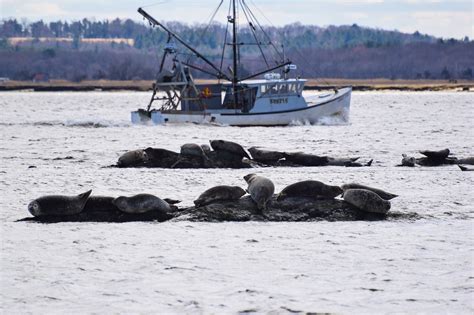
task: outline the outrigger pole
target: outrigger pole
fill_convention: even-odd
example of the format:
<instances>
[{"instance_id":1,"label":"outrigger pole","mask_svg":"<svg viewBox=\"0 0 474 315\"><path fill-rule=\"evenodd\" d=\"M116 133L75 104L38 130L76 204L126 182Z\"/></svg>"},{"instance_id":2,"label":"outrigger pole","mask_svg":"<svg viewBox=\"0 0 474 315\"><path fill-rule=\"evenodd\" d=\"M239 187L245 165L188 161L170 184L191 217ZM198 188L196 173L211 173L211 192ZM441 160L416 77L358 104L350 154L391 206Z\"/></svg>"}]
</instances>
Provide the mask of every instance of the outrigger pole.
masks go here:
<instances>
[{"instance_id":1,"label":"outrigger pole","mask_svg":"<svg viewBox=\"0 0 474 315\"><path fill-rule=\"evenodd\" d=\"M139 7L138 12L152 24L161 27L164 31L168 33L168 35L173 37L179 42L195 54L216 71L217 71L217 74L212 74L215 76L220 79L223 78L231 82L231 78L230 78L224 73L219 69L210 61L196 50L189 45L182 39L176 34L171 31L166 27L155 19L141 8L140 9Z\"/></svg>"}]
</instances>

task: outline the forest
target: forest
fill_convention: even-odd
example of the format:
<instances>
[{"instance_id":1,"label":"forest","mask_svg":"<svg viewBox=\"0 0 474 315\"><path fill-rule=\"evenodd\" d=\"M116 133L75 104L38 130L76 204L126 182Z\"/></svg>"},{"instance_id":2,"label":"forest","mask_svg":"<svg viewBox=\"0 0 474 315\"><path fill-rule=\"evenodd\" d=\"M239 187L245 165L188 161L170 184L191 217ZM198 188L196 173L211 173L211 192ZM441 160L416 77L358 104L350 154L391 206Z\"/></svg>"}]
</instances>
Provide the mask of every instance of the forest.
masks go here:
<instances>
[{"instance_id":1,"label":"forest","mask_svg":"<svg viewBox=\"0 0 474 315\"><path fill-rule=\"evenodd\" d=\"M444 80L473 79L474 57L474 42L467 37L461 40L438 38L416 32L412 34L370 28L353 25L321 27L296 23L280 27L267 27L263 35L255 35L251 26L241 28L239 33L240 53L243 57L239 71L242 74L257 72L265 67L265 62L270 65L287 58L299 66L296 74L310 78L335 78L358 79L383 78L398 79L439 79ZM167 34L144 23L119 19L99 21L84 20L71 22L60 21L46 23L42 21L28 22L9 19L0 22L0 76L15 80L31 80L39 75L49 79L63 79L78 82L82 80L100 79L117 80L147 80L155 78L159 67L161 55L167 39ZM192 46L214 63L219 64L222 58L224 67L230 65L230 48L223 55L222 48L226 38L226 26L221 24L204 25L198 24L191 25L179 22L169 22L165 24ZM267 56L264 60L257 45L242 45L258 41L264 44L262 51ZM184 47L178 45L179 52L187 58L192 58ZM131 39L128 43L113 41L107 39ZM196 77L209 78L206 74L194 72Z\"/></svg>"}]
</instances>

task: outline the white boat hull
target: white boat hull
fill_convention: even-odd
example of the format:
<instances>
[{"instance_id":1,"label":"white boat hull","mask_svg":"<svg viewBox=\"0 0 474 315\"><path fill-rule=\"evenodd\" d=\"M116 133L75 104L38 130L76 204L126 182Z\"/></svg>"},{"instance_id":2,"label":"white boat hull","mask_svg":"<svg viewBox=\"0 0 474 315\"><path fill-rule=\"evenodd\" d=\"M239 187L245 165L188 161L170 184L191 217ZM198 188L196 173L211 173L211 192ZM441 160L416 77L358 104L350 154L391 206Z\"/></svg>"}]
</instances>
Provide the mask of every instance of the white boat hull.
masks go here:
<instances>
[{"instance_id":1,"label":"white boat hull","mask_svg":"<svg viewBox=\"0 0 474 315\"><path fill-rule=\"evenodd\" d=\"M322 118L339 115L345 119L349 111L351 98L352 89L349 87L341 89L336 93L322 97L317 97L316 101L310 100L307 107L289 110L269 112L251 113L243 113L210 111L196 112L172 111L163 112L161 111L155 111L151 112L151 117L147 117L137 111L132 113L132 123L142 123L150 120L155 124L184 123L213 124L219 124L235 126L269 126L288 125L300 122L314 124L320 122Z\"/></svg>"}]
</instances>

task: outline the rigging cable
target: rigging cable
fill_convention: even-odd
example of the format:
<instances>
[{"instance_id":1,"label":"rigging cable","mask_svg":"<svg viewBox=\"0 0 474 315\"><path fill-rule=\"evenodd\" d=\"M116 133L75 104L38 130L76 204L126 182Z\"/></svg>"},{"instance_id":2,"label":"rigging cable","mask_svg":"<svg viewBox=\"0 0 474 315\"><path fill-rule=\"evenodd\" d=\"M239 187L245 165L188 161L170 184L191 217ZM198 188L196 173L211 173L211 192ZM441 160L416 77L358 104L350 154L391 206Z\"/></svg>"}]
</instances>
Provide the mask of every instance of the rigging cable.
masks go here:
<instances>
[{"instance_id":1,"label":"rigging cable","mask_svg":"<svg viewBox=\"0 0 474 315\"><path fill-rule=\"evenodd\" d=\"M244 5L242 3L242 9L246 18L248 22L252 33L258 46L265 63L267 67L270 67L270 65L269 65L266 57L260 44L260 42L255 31L255 28L252 22L249 18L248 14ZM242 0L238 0L241 2L242 2Z\"/></svg>"},{"instance_id":2,"label":"rigging cable","mask_svg":"<svg viewBox=\"0 0 474 315\"><path fill-rule=\"evenodd\" d=\"M262 32L267 38L270 44L281 59L279 60L283 60L284 57L283 56L278 49L274 44L271 39L258 20L253 12L248 5L245 0L242 0L244 4L245 5ZM273 27L275 27L273 25L265 16L253 2L252 0L251 0L253 5L257 8L264 18L268 20Z\"/></svg>"},{"instance_id":3,"label":"rigging cable","mask_svg":"<svg viewBox=\"0 0 474 315\"><path fill-rule=\"evenodd\" d=\"M202 32L200 35L201 38L203 38L206 34L215 18L215 17L220 9L224 1L225 0L221 0L218 6L211 16L209 20L209 22L206 27ZM187 61L189 64L191 61L192 57L190 57Z\"/></svg>"},{"instance_id":4,"label":"rigging cable","mask_svg":"<svg viewBox=\"0 0 474 315\"><path fill-rule=\"evenodd\" d=\"M250 1L252 4L259 12L270 24L270 25L276 29L277 29L273 24L270 19L268 19L265 15L260 9L253 1L254 0L250 0ZM310 65L311 65L308 61L304 54L302 54L296 47L294 50L299 56L303 61L305 64ZM319 80L322 80L324 84L328 85L329 86L330 85L328 81L327 81L323 78L319 78ZM316 74L318 72L315 68L314 66L310 66L311 70ZM280 37L283 39L282 42L284 41L285 36L281 36L283 35L280 33ZM318 80L318 78L315 78L315 80ZM246 1L244 0L243 0L244 2Z\"/></svg>"},{"instance_id":5,"label":"rigging cable","mask_svg":"<svg viewBox=\"0 0 474 315\"><path fill-rule=\"evenodd\" d=\"M229 32L229 22L227 22L226 29L225 37L224 42L221 59L220 68L219 70L222 72L223 62L224 62L224 58L227 42L227 40ZM230 16L231 12L231 3L229 0L229 4L228 15L226 16Z\"/></svg>"}]
</instances>

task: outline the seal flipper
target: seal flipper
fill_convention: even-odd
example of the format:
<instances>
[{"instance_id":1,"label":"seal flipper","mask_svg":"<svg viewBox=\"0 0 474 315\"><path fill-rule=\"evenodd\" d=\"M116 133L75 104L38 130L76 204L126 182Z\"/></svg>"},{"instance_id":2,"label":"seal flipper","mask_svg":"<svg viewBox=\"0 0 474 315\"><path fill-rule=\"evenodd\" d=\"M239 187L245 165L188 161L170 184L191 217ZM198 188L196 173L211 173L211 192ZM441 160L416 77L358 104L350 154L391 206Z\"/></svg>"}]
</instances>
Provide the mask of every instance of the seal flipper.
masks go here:
<instances>
[{"instance_id":1,"label":"seal flipper","mask_svg":"<svg viewBox=\"0 0 474 315\"><path fill-rule=\"evenodd\" d=\"M164 198L163 201L167 202L169 205L173 205L181 203L181 200L177 200L168 198Z\"/></svg>"},{"instance_id":2,"label":"seal flipper","mask_svg":"<svg viewBox=\"0 0 474 315\"><path fill-rule=\"evenodd\" d=\"M78 195L78 198L82 199L86 199L87 200L91 194L92 192L92 190L90 190L86 192Z\"/></svg>"},{"instance_id":3,"label":"seal flipper","mask_svg":"<svg viewBox=\"0 0 474 315\"><path fill-rule=\"evenodd\" d=\"M91 195L92 191L93 190L90 190L86 192L78 195L77 197L82 201L82 204L80 212L82 212L84 209L88 200L90 195Z\"/></svg>"}]
</instances>

